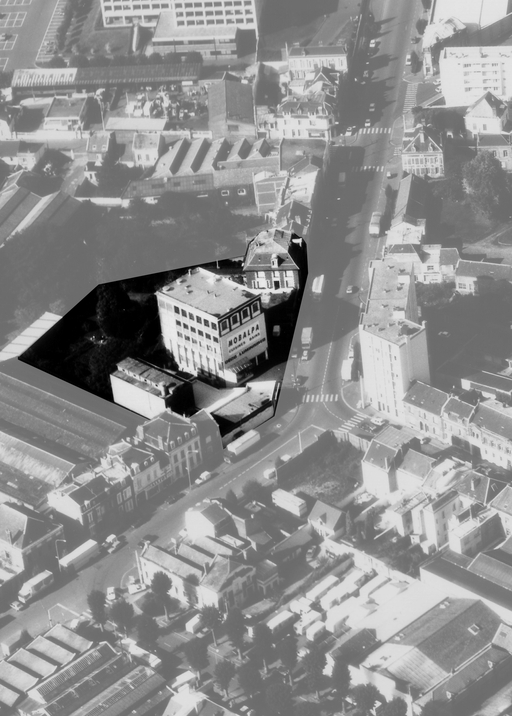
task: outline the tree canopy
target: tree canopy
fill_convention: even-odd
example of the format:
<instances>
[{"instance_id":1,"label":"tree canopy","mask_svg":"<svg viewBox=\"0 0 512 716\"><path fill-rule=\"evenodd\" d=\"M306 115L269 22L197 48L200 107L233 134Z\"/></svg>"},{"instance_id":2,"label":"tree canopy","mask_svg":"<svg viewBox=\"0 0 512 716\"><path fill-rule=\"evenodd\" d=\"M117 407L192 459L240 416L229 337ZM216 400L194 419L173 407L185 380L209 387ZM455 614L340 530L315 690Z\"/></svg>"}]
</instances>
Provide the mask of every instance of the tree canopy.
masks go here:
<instances>
[{"instance_id":1,"label":"tree canopy","mask_svg":"<svg viewBox=\"0 0 512 716\"><path fill-rule=\"evenodd\" d=\"M258 667L253 662L248 662L240 667L237 672L239 685L248 696L253 696L261 691L263 685L263 681Z\"/></svg>"},{"instance_id":2,"label":"tree canopy","mask_svg":"<svg viewBox=\"0 0 512 716\"><path fill-rule=\"evenodd\" d=\"M216 664L214 671L214 681L220 688L224 690L226 698L228 697L228 691L229 685L235 675L236 671L235 667L231 661L223 660Z\"/></svg>"},{"instance_id":3,"label":"tree canopy","mask_svg":"<svg viewBox=\"0 0 512 716\"><path fill-rule=\"evenodd\" d=\"M207 649L207 644L205 640L196 636L184 645L183 650L190 666L192 670L196 671L198 674L207 667L209 663Z\"/></svg>"},{"instance_id":4,"label":"tree canopy","mask_svg":"<svg viewBox=\"0 0 512 716\"><path fill-rule=\"evenodd\" d=\"M480 210L490 218L495 218L501 215L510 197L507 180L507 176L498 159L488 151L481 151L471 160L466 163L462 170L464 188L466 192L474 201Z\"/></svg>"},{"instance_id":5,"label":"tree canopy","mask_svg":"<svg viewBox=\"0 0 512 716\"><path fill-rule=\"evenodd\" d=\"M92 590L87 596L87 601L93 620L99 625L102 630L108 618L106 606L106 596L104 592L99 590Z\"/></svg>"},{"instance_id":6,"label":"tree canopy","mask_svg":"<svg viewBox=\"0 0 512 716\"><path fill-rule=\"evenodd\" d=\"M134 607L123 599L119 599L112 604L109 610L109 618L115 623L117 627L123 629L126 635L129 632L133 622L134 616Z\"/></svg>"}]
</instances>

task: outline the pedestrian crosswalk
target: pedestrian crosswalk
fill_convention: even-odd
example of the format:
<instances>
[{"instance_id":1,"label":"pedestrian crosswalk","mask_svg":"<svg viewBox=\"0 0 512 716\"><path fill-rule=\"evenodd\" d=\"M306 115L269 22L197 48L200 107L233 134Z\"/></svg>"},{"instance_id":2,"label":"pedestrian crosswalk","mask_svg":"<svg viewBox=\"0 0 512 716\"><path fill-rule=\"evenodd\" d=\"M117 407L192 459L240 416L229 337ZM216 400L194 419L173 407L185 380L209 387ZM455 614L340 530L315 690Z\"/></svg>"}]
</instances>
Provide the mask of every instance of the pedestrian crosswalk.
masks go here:
<instances>
[{"instance_id":1,"label":"pedestrian crosswalk","mask_svg":"<svg viewBox=\"0 0 512 716\"><path fill-rule=\"evenodd\" d=\"M364 166L356 166L350 167L350 171L353 172L360 172L369 171L378 172L383 171L385 170L385 166L384 166L362 165Z\"/></svg>"},{"instance_id":2,"label":"pedestrian crosswalk","mask_svg":"<svg viewBox=\"0 0 512 716\"><path fill-rule=\"evenodd\" d=\"M359 130L360 135L361 134L390 134L392 130L392 128L386 127L370 127L366 128L363 128Z\"/></svg>"},{"instance_id":3,"label":"pedestrian crosswalk","mask_svg":"<svg viewBox=\"0 0 512 716\"><path fill-rule=\"evenodd\" d=\"M357 412L353 417L346 421L342 424L341 429L347 432L356 427L362 422L368 419L368 416L364 414Z\"/></svg>"},{"instance_id":4,"label":"pedestrian crosswalk","mask_svg":"<svg viewBox=\"0 0 512 716\"><path fill-rule=\"evenodd\" d=\"M417 83L408 84L404 103L404 112L408 112L416 105L416 101L418 85Z\"/></svg>"},{"instance_id":5,"label":"pedestrian crosswalk","mask_svg":"<svg viewBox=\"0 0 512 716\"><path fill-rule=\"evenodd\" d=\"M335 402L339 400L339 394L325 394L306 394L303 398L303 402L307 403L314 402Z\"/></svg>"}]
</instances>

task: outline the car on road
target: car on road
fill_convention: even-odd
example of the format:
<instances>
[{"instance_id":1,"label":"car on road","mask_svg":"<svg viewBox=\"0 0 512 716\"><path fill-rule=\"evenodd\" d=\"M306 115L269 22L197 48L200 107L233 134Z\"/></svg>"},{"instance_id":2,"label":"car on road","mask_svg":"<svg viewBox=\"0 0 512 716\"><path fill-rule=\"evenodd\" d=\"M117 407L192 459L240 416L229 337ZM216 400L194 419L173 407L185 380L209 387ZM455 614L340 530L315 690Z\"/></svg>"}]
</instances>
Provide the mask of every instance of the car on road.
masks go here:
<instances>
[{"instance_id":1,"label":"car on road","mask_svg":"<svg viewBox=\"0 0 512 716\"><path fill-rule=\"evenodd\" d=\"M298 346L292 346L291 352L290 355L292 359L297 359L298 357L299 351Z\"/></svg>"},{"instance_id":2,"label":"car on road","mask_svg":"<svg viewBox=\"0 0 512 716\"><path fill-rule=\"evenodd\" d=\"M354 126L348 126L345 131L345 135L352 136L356 131L356 127Z\"/></svg>"},{"instance_id":3,"label":"car on road","mask_svg":"<svg viewBox=\"0 0 512 716\"><path fill-rule=\"evenodd\" d=\"M198 485L205 483L213 477L212 473L208 471L203 471L195 481L195 484Z\"/></svg>"},{"instance_id":4,"label":"car on road","mask_svg":"<svg viewBox=\"0 0 512 716\"><path fill-rule=\"evenodd\" d=\"M357 293L357 287L353 285L349 285L348 287L347 285L346 293L350 295Z\"/></svg>"},{"instance_id":5,"label":"car on road","mask_svg":"<svg viewBox=\"0 0 512 716\"><path fill-rule=\"evenodd\" d=\"M371 422L372 424L380 427L385 425L387 422L386 420L380 417L376 416L371 419Z\"/></svg>"},{"instance_id":6,"label":"car on road","mask_svg":"<svg viewBox=\"0 0 512 716\"><path fill-rule=\"evenodd\" d=\"M378 46L378 42L376 39L372 39L369 44L369 48L374 51L376 50Z\"/></svg>"},{"instance_id":7,"label":"car on road","mask_svg":"<svg viewBox=\"0 0 512 716\"><path fill-rule=\"evenodd\" d=\"M394 177L395 175L395 173L391 171L387 171L386 176L387 179L390 179Z\"/></svg>"},{"instance_id":8,"label":"car on road","mask_svg":"<svg viewBox=\"0 0 512 716\"><path fill-rule=\"evenodd\" d=\"M363 79L369 79L370 77L370 70L365 70L363 74Z\"/></svg>"},{"instance_id":9,"label":"car on road","mask_svg":"<svg viewBox=\"0 0 512 716\"><path fill-rule=\"evenodd\" d=\"M331 226L335 228L336 227L338 226L338 218L336 217L334 217L331 222Z\"/></svg>"},{"instance_id":10,"label":"car on road","mask_svg":"<svg viewBox=\"0 0 512 716\"><path fill-rule=\"evenodd\" d=\"M412 64L412 53L410 52L408 52L406 56L406 65L408 65L408 66Z\"/></svg>"},{"instance_id":11,"label":"car on road","mask_svg":"<svg viewBox=\"0 0 512 716\"><path fill-rule=\"evenodd\" d=\"M441 87L435 87L435 92L437 93L441 93L442 91Z\"/></svg>"},{"instance_id":12,"label":"car on road","mask_svg":"<svg viewBox=\"0 0 512 716\"><path fill-rule=\"evenodd\" d=\"M303 362L307 362L309 359L309 351L308 349L304 349L302 352L301 357L301 361Z\"/></svg>"},{"instance_id":13,"label":"car on road","mask_svg":"<svg viewBox=\"0 0 512 716\"><path fill-rule=\"evenodd\" d=\"M446 331L442 331L438 333L439 336L446 337L450 337L450 332Z\"/></svg>"},{"instance_id":14,"label":"car on road","mask_svg":"<svg viewBox=\"0 0 512 716\"><path fill-rule=\"evenodd\" d=\"M367 118L365 122L365 128L367 128L371 127L371 119L369 118Z\"/></svg>"},{"instance_id":15,"label":"car on road","mask_svg":"<svg viewBox=\"0 0 512 716\"><path fill-rule=\"evenodd\" d=\"M369 106L369 112L374 112L375 110L375 103L371 103Z\"/></svg>"},{"instance_id":16,"label":"car on road","mask_svg":"<svg viewBox=\"0 0 512 716\"><path fill-rule=\"evenodd\" d=\"M22 610L25 606L26 605L17 600L14 600L10 605L11 608L17 612Z\"/></svg>"},{"instance_id":17,"label":"car on road","mask_svg":"<svg viewBox=\"0 0 512 716\"><path fill-rule=\"evenodd\" d=\"M118 537L114 534L110 534L106 539L102 546L108 553L112 553L118 549L122 546L122 544Z\"/></svg>"},{"instance_id":18,"label":"car on road","mask_svg":"<svg viewBox=\"0 0 512 716\"><path fill-rule=\"evenodd\" d=\"M433 84L436 86L440 86L441 84L441 80L439 79L435 80L434 80Z\"/></svg>"},{"instance_id":19,"label":"car on road","mask_svg":"<svg viewBox=\"0 0 512 716\"><path fill-rule=\"evenodd\" d=\"M106 600L110 602L111 602L115 601L118 597L117 588L112 586L107 588L106 595Z\"/></svg>"}]
</instances>

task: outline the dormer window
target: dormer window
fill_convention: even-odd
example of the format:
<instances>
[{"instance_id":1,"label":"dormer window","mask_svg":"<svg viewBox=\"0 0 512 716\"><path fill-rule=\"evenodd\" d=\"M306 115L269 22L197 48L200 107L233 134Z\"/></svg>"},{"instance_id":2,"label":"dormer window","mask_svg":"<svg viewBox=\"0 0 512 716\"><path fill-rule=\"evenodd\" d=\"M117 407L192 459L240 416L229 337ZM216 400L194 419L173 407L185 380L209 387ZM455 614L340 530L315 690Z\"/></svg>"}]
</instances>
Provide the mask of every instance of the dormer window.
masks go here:
<instances>
[{"instance_id":1,"label":"dormer window","mask_svg":"<svg viewBox=\"0 0 512 716\"><path fill-rule=\"evenodd\" d=\"M277 254L273 254L271 258L271 267L274 268L278 268L279 266L279 259Z\"/></svg>"}]
</instances>

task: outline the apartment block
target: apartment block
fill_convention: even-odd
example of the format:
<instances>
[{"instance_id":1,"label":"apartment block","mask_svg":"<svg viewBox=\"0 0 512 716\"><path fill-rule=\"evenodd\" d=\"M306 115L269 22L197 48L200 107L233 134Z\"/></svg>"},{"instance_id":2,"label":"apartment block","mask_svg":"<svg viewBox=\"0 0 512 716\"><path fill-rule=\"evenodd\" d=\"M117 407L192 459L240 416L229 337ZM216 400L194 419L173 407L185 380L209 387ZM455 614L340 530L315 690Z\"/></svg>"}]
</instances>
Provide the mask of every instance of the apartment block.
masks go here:
<instances>
[{"instance_id":1,"label":"apartment block","mask_svg":"<svg viewBox=\"0 0 512 716\"><path fill-rule=\"evenodd\" d=\"M167 15L166 22L171 33L171 28L177 30L177 43L180 39L185 47L169 48L169 52L189 51L186 45L188 30L192 40L197 37L197 28L204 28L207 32L207 36L200 39L211 41L215 38L217 29L232 26L257 32L259 20L265 0L197 0L193 2L178 0L165 0L161 2L136 0L121 3L117 0L102 0L101 5L104 26L113 25L130 25L138 23L145 26L155 26L162 11Z\"/></svg>"},{"instance_id":2,"label":"apartment block","mask_svg":"<svg viewBox=\"0 0 512 716\"><path fill-rule=\"evenodd\" d=\"M370 261L370 284L366 304L360 318L359 334L363 367L365 399L376 409L392 418L404 418L403 398L415 380L430 384L430 373L425 323L420 323L412 269L406 269L390 258Z\"/></svg>"},{"instance_id":3,"label":"apartment block","mask_svg":"<svg viewBox=\"0 0 512 716\"><path fill-rule=\"evenodd\" d=\"M442 93L448 106L465 106L472 105L486 93L491 92L499 99L507 100L512 97L512 46L498 46L476 47L447 47L441 50L439 62Z\"/></svg>"},{"instance_id":4,"label":"apartment block","mask_svg":"<svg viewBox=\"0 0 512 716\"><path fill-rule=\"evenodd\" d=\"M312 44L306 47L294 46L288 48L288 64L290 80L303 79L309 78L322 68L333 70L345 74L348 70L348 55L347 46L344 44L329 46Z\"/></svg>"}]
</instances>

